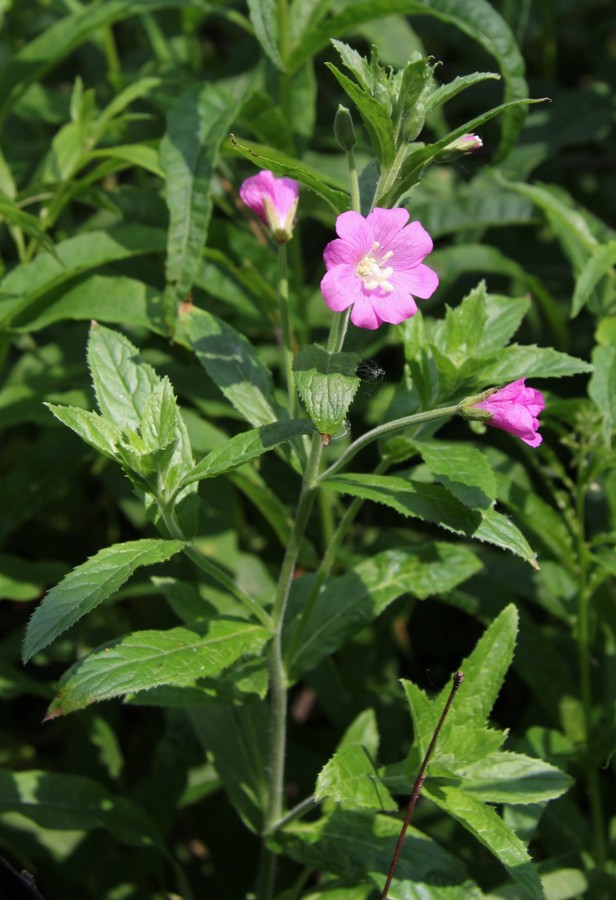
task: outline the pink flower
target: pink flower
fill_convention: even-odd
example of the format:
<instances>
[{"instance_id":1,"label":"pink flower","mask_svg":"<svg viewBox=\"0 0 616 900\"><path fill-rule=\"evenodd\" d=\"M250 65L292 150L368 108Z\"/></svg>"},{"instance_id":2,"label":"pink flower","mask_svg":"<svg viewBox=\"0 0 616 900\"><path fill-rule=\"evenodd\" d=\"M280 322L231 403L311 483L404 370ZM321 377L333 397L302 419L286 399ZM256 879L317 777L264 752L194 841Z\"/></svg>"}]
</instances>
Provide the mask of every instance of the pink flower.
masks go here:
<instances>
[{"instance_id":1,"label":"pink flower","mask_svg":"<svg viewBox=\"0 0 616 900\"><path fill-rule=\"evenodd\" d=\"M469 411L473 409L485 410L491 416L485 421L492 426L509 432L520 438L531 447L536 447L541 444L542 438L537 431L539 426L538 415L544 409L545 403L544 398L540 391L525 386L525 379L522 378L490 394L481 401L466 407Z\"/></svg>"},{"instance_id":2,"label":"pink flower","mask_svg":"<svg viewBox=\"0 0 616 900\"><path fill-rule=\"evenodd\" d=\"M413 295L423 299L429 298L439 285L437 273L421 262L433 247L431 238L419 222L408 223L409 213L403 208L390 209L376 208L365 218L355 211L348 211L338 216L336 223L338 238L330 242L324 250L324 260L327 271L321 282L321 291L328 307L338 313L352 306L351 321L358 327L374 330L384 323L398 324L413 316L418 311Z\"/></svg>"},{"instance_id":3,"label":"pink flower","mask_svg":"<svg viewBox=\"0 0 616 900\"><path fill-rule=\"evenodd\" d=\"M239 193L241 199L261 220L269 229L274 240L280 243L284 243L291 239L299 195L299 185L297 181L286 177L276 178L270 170L264 170L246 179L241 186Z\"/></svg>"}]
</instances>

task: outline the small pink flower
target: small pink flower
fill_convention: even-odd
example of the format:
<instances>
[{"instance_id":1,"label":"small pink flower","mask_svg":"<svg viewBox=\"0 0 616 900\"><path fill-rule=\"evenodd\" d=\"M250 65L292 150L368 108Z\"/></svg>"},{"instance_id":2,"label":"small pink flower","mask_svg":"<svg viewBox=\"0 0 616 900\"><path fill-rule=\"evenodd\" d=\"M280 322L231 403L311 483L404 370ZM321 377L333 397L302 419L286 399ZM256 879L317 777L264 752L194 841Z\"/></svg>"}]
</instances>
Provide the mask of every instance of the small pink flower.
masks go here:
<instances>
[{"instance_id":1,"label":"small pink flower","mask_svg":"<svg viewBox=\"0 0 616 900\"><path fill-rule=\"evenodd\" d=\"M429 298L438 287L438 275L421 261L432 251L432 239L419 222L408 223L409 213L403 208L390 209L376 208L365 218L355 211L348 211L338 216L336 223L338 238L330 242L324 250L324 260L327 271L321 282L321 291L328 307L335 312L340 312L352 306L351 321L358 327L374 330L384 323L398 324L413 316L418 311L413 295L423 299Z\"/></svg>"},{"instance_id":2,"label":"small pink flower","mask_svg":"<svg viewBox=\"0 0 616 900\"><path fill-rule=\"evenodd\" d=\"M469 409L481 409L489 413L491 417L486 421L489 425L509 432L520 438L531 447L538 447L542 441L542 437L538 434L539 422L537 417L544 408L545 404L544 398L540 391L525 386L525 379L522 378L491 394L480 402L473 404Z\"/></svg>"},{"instance_id":3,"label":"small pink flower","mask_svg":"<svg viewBox=\"0 0 616 900\"><path fill-rule=\"evenodd\" d=\"M241 199L261 220L269 229L274 240L280 243L286 243L292 236L293 226L295 222L295 215L298 203L299 185L297 181L286 177L276 178L270 170L264 170L246 179L241 186L239 193Z\"/></svg>"}]
</instances>

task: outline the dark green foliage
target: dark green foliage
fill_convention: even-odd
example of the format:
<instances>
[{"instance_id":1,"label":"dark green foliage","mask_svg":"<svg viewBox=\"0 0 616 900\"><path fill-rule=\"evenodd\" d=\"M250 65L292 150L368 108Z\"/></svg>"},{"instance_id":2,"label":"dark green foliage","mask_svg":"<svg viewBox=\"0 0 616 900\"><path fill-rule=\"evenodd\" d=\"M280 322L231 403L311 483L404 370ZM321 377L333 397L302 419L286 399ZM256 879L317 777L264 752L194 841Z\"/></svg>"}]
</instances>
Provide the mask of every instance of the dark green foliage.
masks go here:
<instances>
[{"instance_id":1,"label":"dark green foliage","mask_svg":"<svg viewBox=\"0 0 616 900\"><path fill-rule=\"evenodd\" d=\"M614 229L613 92L607 82L613 29L608 5L515 3L505 0L250 0L245 4L191 0L101 0L95 3L0 4L0 431L0 696L0 854L18 872L30 872L45 900L197 900L375 900L381 895L409 793L459 667L466 676L437 743L391 889L390 900L615 897L616 648L616 233ZM345 343L319 293L325 243L333 239L338 214L403 205L432 235L440 288L407 323L370 332L350 327ZM540 448L455 413L461 400L523 377L546 395ZM241 182L262 168L299 181L301 190L286 272L263 225L238 199ZM477 131L484 147L465 157L452 141ZM359 202L354 198L340 142L357 166ZM17 880L0 866L0 895L12 899ZM280 352L289 332L292 368Z\"/></svg>"}]
</instances>

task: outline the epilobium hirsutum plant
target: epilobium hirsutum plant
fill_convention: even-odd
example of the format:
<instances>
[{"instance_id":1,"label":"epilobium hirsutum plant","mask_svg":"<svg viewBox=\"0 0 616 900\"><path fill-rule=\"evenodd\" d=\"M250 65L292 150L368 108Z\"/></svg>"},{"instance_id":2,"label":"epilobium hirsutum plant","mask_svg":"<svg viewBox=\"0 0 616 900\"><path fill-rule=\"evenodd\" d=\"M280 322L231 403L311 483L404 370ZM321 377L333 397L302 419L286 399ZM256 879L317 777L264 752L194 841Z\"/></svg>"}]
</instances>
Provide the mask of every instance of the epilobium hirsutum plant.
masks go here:
<instances>
[{"instance_id":1,"label":"epilobium hirsutum plant","mask_svg":"<svg viewBox=\"0 0 616 900\"><path fill-rule=\"evenodd\" d=\"M196 7L182 17L184 55L165 36L174 19L146 2L137 34L153 47L147 78L132 77L110 31L121 7L104 2L72 14L68 35L93 33L114 89L75 87L65 124L29 166L37 179L18 186L0 155L1 207L18 258L0 284L6 351L17 359L0 404L0 425L25 406L35 416L11 452L24 471L45 470L45 477L18 480L7 494L16 547L21 523L65 563L36 562L26 577L11 554L0 560L0 574L13 601L39 601L25 629L23 660L53 686L17 672L6 644L11 691L45 698L55 758L0 773L0 812L15 829L24 818L45 854L3 843L18 868L34 868L42 896L183 898L355 900L416 897L452 900L504 895L550 897L561 891L563 864L581 896L590 880L609 891L608 830L600 766L609 757L609 727L592 706L603 689L590 655L613 646L612 617L601 631L596 612L609 609L614 525L612 248L601 228L568 209L563 193L521 182L529 157L512 152L528 103L519 55L508 27L488 4L356 4L250 3L250 23L236 7L216 27L232 29L238 59L192 80L203 35ZM505 84L504 103L467 119L465 90L499 77L482 71L447 80L447 69L419 51L398 68L334 39L343 67L311 65L326 43L378 14L419 11L459 27L497 57ZM602 318L593 364L570 354L559 303L536 275L492 245L492 225L535 227L534 205L545 212L577 274L573 312ZM39 101L25 79L4 93L13 136ZM587 844L568 848L557 824L568 816ZM37 44L10 70L36 78ZM39 860L50 853L64 865L58 889ZM268 60L247 71L255 35ZM502 123L499 156L485 124ZM57 501L45 526L36 505ZM576 375L570 394L551 379ZM24 179L26 166L7 148L6 155ZM34 426L45 436L22 454ZM382 383L363 379L375 367L386 373ZM43 745L33 725L31 756ZM84 385L84 319L89 327ZM591 373L587 398L576 392Z\"/></svg>"}]
</instances>

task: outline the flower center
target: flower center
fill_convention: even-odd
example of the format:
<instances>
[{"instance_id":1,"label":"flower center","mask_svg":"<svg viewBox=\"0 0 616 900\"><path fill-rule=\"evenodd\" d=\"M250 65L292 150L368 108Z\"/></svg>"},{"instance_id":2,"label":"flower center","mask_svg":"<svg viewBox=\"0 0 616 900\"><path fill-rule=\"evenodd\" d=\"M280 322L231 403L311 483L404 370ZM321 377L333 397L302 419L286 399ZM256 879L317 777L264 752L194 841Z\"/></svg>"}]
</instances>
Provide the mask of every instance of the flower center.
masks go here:
<instances>
[{"instance_id":1,"label":"flower center","mask_svg":"<svg viewBox=\"0 0 616 900\"><path fill-rule=\"evenodd\" d=\"M393 256L393 251L388 251L379 259L376 254L380 246L379 242L375 241L369 253L363 256L357 265L355 270L358 277L363 281L363 285L366 290L373 290L380 288L388 293L394 291L394 286L390 283L389 279L393 273L393 267L384 264Z\"/></svg>"}]
</instances>

